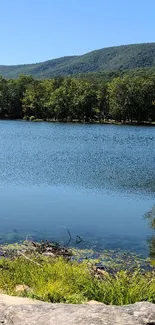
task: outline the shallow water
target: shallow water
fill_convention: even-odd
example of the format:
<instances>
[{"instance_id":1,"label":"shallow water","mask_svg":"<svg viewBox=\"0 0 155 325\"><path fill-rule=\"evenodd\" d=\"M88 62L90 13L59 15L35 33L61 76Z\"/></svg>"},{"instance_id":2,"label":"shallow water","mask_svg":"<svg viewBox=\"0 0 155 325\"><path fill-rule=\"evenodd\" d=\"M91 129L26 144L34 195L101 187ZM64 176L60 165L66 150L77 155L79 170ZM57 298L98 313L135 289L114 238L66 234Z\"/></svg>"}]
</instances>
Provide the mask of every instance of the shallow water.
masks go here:
<instances>
[{"instance_id":1,"label":"shallow water","mask_svg":"<svg viewBox=\"0 0 155 325\"><path fill-rule=\"evenodd\" d=\"M42 238L68 240L68 228L72 237L72 244L76 243L77 235L81 236L83 247L89 247L109 249L121 248L147 254L147 239L150 234L150 230L143 218L144 214L150 210L155 202L155 127L100 125L63 124L53 123L39 123L19 121L0 121L0 204L1 210L0 219L1 223L0 240L15 240L21 237L38 239Z\"/></svg>"}]
</instances>

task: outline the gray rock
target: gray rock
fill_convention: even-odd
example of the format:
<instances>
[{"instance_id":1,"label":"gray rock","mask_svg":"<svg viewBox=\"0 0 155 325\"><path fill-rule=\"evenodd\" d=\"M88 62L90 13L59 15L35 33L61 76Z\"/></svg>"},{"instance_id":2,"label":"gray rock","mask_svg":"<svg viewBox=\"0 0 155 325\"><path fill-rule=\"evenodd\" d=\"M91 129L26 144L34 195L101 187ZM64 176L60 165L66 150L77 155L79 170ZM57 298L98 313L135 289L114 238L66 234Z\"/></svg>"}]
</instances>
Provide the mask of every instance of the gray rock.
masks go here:
<instances>
[{"instance_id":1,"label":"gray rock","mask_svg":"<svg viewBox=\"0 0 155 325\"><path fill-rule=\"evenodd\" d=\"M56 257L54 253L50 252L46 252L42 254L43 256L55 258Z\"/></svg>"},{"instance_id":2,"label":"gray rock","mask_svg":"<svg viewBox=\"0 0 155 325\"><path fill-rule=\"evenodd\" d=\"M122 306L107 306L103 304L87 304L83 305L59 304L51 304L33 301L29 299L23 298L13 297L9 297L5 295L0 295L0 324L11 325L88 325L155 325L155 305L147 302L136 303L132 305Z\"/></svg>"}]
</instances>

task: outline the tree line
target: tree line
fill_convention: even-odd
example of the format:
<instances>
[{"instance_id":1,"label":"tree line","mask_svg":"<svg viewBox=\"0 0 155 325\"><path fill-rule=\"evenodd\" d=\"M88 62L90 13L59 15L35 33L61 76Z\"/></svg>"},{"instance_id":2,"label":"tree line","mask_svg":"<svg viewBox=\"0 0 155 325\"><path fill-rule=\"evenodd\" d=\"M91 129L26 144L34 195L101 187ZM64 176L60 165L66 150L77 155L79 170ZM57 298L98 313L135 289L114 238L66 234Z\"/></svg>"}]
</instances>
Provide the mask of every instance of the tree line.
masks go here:
<instances>
[{"instance_id":1,"label":"tree line","mask_svg":"<svg viewBox=\"0 0 155 325\"><path fill-rule=\"evenodd\" d=\"M151 75L143 76L136 76L126 75L122 77L117 77L109 81L102 79L98 81L82 77L58 77L46 80L36 80L31 76L20 75L18 79L14 80L7 80L0 76L0 119L23 119L31 120L35 119L63 121L79 121L83 122L112 120L124 122L151 122L155 121L155 77Z\"/></svg>"}]
</instances>

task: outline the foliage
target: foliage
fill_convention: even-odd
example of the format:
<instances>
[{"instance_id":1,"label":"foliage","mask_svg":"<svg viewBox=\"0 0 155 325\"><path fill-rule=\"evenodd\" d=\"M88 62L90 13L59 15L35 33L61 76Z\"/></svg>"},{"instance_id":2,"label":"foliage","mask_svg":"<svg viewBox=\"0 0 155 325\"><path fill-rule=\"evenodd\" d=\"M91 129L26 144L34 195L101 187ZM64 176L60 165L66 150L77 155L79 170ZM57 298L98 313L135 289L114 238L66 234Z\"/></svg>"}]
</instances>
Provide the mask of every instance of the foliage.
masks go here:
<instances>
[{"instance_id":1,"label":"foliage","mask_svg":"<svg viewBox=\"0 0 155 325\"><path fill-rule=\"evenodd\" d=\"M149 225L151 229L155 230L155 206L153 206L151 210L144 215L144 217L148 222Z\"/></svg>"},{"instance_id":2,"label":"foliage","mask_svg":"<svg viewBox=\"0 0 155 325\"><path fill-rule=\"evenodd\" d=\"M122 78L117 78L112 81L109 85L109 106L110 108L109 113L117 120L121 120L125 121L127 120L131 121L135 120L139 122L150 120L154 119L154 110L155 88L155 79L151 78L146 79L142 77L141 78L133 77L134 78L127 77Z\"/></svg>"},{"instance_id":3,"label":"foliage","mask_svg":"<svg viewBox=\"0 0 155 325\"><path fill-rule=\"evenodd\" d=\"M120 70L120 71L139 68L155 67L155 60L154 56L155 52L155 43L147 43L145 44L136 44L121 46L106 48L90 52L80 56L72 56L64 57L47 61L42 63L22 65L10 66L0 66L0 74L7 78L17 78L21 74L30 75L30 74L36 78L49 78L61 75L63 76L79 74L96 72L101 71L109 71Z\"/></svg>"},{"instance_id":4,"label":"foliage","mask_svg":"<svg viewBox=\"0 0 155 325\"><path fill-rule=\"evenodd\" d=\"M153 230L153 234L152 235L149 239L148 242L150 254L150 256L152 259L152 265L155 266L155 206L153 206L153 207L149 212L145 214L144 218L147 220L149 227Z\"/></svg>"},{"instance_id":5,"label":"foliage","mask_svg":"<svg viewBox=\"0 0 155 325\"><path fill-rule=\"evenodd\" d=\"M124 271L117 272L115 275L105 274L101 280L92 275L86 262L81 263L73 262L69 262L62 258L49 259L41 257L35 258L31 261L27 260L23 257L19 257L12 260L5 258L0 260L0 289L4 292L12 295L16 294L52 302L83 303L90 300L95 300L103 302L107 304L114 304L119 305L131 303L138 301L148 301L155 302L155 274L152 272L141 273L138 269L131 273ZM28 289L17 293L16 289L17 285L24 285L28 287ZM40 265L35 264L36 260Z\"/></svg>"},{"instance_id":6,"label":"foliage","mask_svg":"<svg viewBox=\"0 0 155 325\"><path fill-rule=\"evenodd\" d=\"M109 119L117 121L130 123L135 122L141 123L146 122L155 122L155 75L136 76L124 75L125 76L115 78L108 82L101 80L97 82L87 78L59 77L47 80L35 80L30 76L25 76L21 75L18 80L7 80L0 76L0 118L17 119L25 118L25 120L38 121L46 120L51 121L60 121L67 122L72 121L91 122L98 121L107 123Z\"/></svg>"}]
</instances>

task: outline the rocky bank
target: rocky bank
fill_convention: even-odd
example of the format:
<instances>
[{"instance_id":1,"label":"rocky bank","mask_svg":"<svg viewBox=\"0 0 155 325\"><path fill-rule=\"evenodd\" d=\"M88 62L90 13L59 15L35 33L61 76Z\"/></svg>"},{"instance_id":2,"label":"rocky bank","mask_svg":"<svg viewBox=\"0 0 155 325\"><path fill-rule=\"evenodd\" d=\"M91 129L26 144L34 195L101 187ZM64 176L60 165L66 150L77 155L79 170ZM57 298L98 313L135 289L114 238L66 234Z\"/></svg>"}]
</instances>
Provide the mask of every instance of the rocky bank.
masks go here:
<instances>
[{"instance_id":1,"label":"rocky bank","mask_svg":"<svg viewBox=\"0 0 155 325\"><path fill-rule=\"evenodd\" d=\"M103 304L93 302L83 305L59 304L54 304L46 303L25 298L13 297L1 294L0 297L0 324L11 325L88 325L155 325L155 305L147 302L136 303L132 305L122 306L107 306Z\"/></svg>"}]
</instances>

